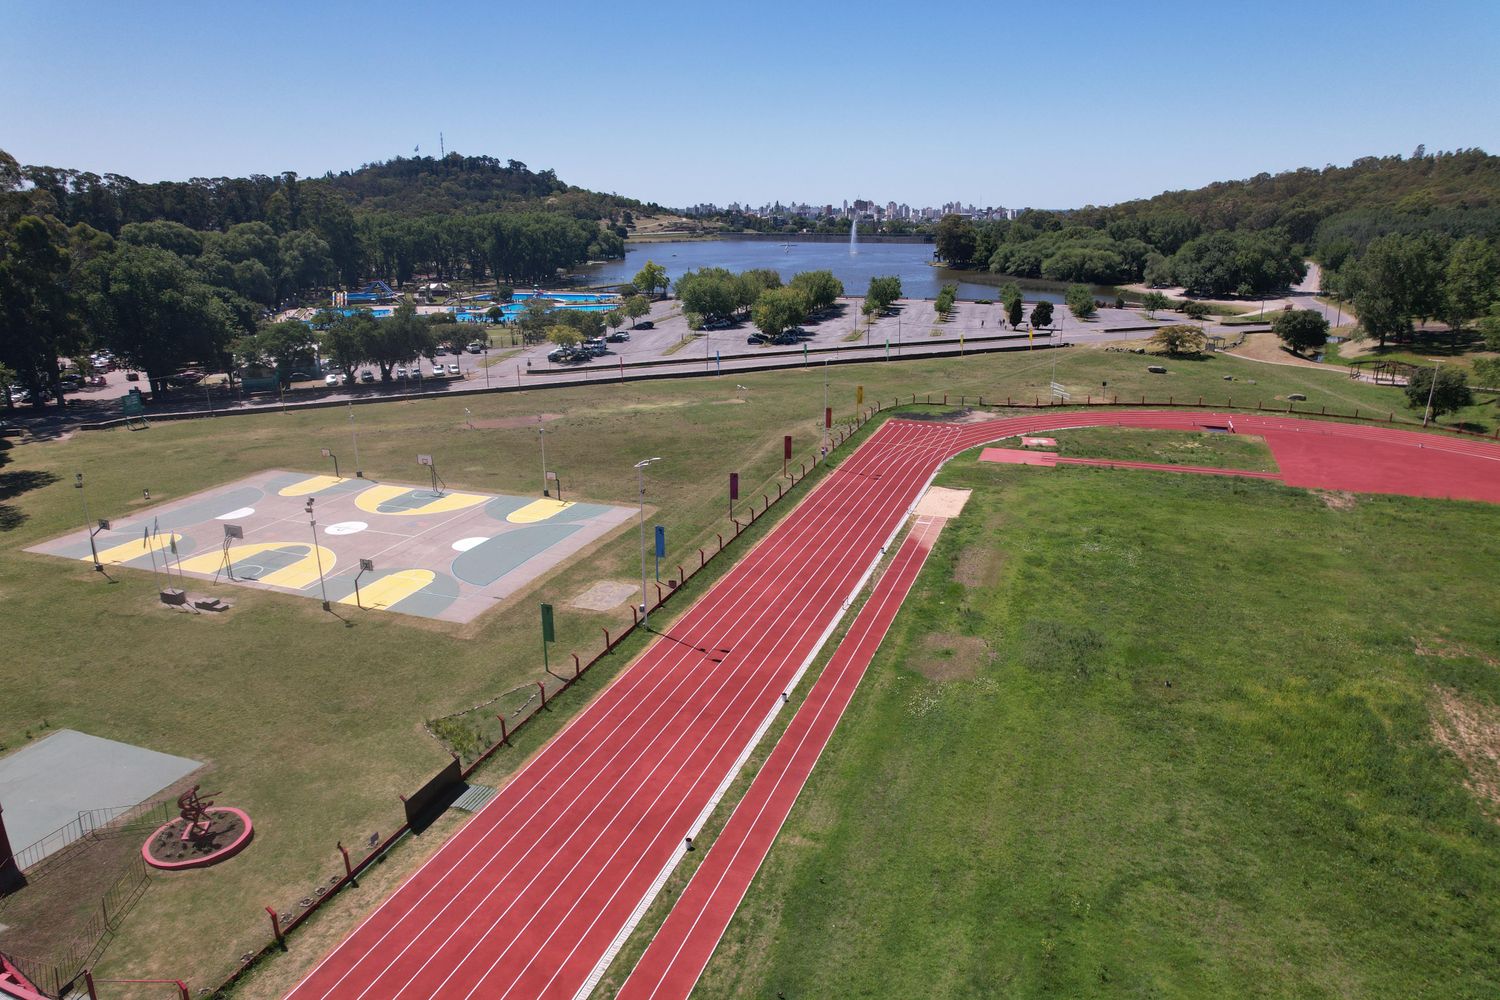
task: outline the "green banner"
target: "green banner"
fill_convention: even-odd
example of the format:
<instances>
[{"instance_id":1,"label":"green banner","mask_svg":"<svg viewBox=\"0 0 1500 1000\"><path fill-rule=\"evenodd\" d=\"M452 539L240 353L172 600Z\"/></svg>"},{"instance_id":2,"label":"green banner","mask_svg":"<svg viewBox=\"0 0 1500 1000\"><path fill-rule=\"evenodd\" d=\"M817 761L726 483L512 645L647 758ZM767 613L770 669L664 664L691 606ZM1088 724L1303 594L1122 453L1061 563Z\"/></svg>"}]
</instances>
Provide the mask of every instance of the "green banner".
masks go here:
<instances>
[{"instance_id":1,"label":"green banner","mask_svg":"<svg viewBox=\"0 0 1500 1000\"><path fill-rule=\"evenodd\" d=\"M555 641L555 636L553 616L553 606L549 604L544 603L540 605L541 611L541 615L542 635L544 642L548 642Z\"/></svg>"}]
</instances>

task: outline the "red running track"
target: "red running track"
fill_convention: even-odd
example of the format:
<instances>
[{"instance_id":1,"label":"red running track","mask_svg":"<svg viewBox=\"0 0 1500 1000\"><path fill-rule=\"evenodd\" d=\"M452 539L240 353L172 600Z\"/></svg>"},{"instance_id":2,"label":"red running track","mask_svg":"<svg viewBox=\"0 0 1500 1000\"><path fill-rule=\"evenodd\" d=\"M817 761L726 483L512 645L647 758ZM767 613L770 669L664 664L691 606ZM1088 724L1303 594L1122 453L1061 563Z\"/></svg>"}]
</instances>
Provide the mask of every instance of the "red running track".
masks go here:
<instances>
[{"instance_id":1,"label":"red running track","mask_svg":"<svg viewBox=\"0 0 1500 1000\"><path fill-rule=\"evenodd\" d=\"M1107 413L1055 413L959 425L896 420L882 426L634 663L517 773L494 799L382 904L288 995L291 999L572 997L585 988L680 855L683 839L696 831L796 678L832 630L922 488L947 457L977 445L1022 433L1098 425L1186 428L1233 419L1241 432L1291 437L1286 456L1276 451L1289 484L1500 500L1500 449L1478 442L1351 425L1274 418L1115 410ZM1328 458L1328 481L1312 482Z\"/></svg>"},{"instance_id":2,"label":"red running track","mask_svg":"<svg viewBox=\"0 0 1500 1000\"><path fill-rule=\"evenodd\" d=\"M943 518L920 517L767 760L617 996L617 1000L688 996L693 988L838 723L945 522Z\"/></svg>"}]
</instances>

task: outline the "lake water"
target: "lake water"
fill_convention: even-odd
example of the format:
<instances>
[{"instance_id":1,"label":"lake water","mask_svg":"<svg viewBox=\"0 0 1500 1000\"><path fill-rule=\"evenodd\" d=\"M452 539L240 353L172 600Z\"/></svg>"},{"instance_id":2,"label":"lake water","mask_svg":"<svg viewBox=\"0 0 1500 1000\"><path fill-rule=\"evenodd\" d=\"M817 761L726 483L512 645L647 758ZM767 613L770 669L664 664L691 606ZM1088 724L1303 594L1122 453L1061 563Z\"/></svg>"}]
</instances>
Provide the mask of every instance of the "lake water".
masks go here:
<instances>
[{"instance_id":1,"label":"lake water","mask_svg":"<svg viewBox=\"0 0 1500 1000\"><path fill-rule=\"evenodd\" d=\"M757 267L778 270L784 282L800 271L828 269L843 282L847 295L863 296L872 277L894 275L901 277L903 296L915 298L936 298L948 272L933 266L933 244L913 243L862 243L854 255L846 242L790 242L788 248L775 241L721 239L627 245L624 261L612 261L579 269L591 285L629 282L648 260L663 265L673 281L685 271L708 267L721 267L736 273ZM1019 280L1028 301L1045 300L1060 304L1064 299L1061 287ZM998 299L998 286L959 280L958 296L962 299ZM1113 298L1114 290L1096 289L1095 296Z\"/></svg>"}]
</instances>

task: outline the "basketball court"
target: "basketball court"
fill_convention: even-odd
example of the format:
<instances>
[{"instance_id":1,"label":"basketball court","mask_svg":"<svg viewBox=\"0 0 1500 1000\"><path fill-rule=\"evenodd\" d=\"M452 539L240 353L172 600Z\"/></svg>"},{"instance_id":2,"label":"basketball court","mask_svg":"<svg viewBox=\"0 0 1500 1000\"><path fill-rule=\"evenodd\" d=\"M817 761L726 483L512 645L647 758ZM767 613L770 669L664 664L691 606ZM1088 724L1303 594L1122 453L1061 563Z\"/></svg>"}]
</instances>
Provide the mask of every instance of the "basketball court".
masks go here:
<instances>
[{"instance_id":1,"label":"basketball court","mask_svg":"<svg viewBox=\"0 0 1500 1000\"><path fill-rule=\"evenodd\" d=\"M273 470L114 520L94 531L93 546L106 569L117 566L157 572L164 588L184 586L179 576L218 585L256 586L352 607L395 612L453 622L467 622L630 519L634 511L622 507L444 489L434 473L432 485L420 486ZM27 551L88 562L93 559L89 535L81 530L33 547Z\"/></svg>"}]
</instances>

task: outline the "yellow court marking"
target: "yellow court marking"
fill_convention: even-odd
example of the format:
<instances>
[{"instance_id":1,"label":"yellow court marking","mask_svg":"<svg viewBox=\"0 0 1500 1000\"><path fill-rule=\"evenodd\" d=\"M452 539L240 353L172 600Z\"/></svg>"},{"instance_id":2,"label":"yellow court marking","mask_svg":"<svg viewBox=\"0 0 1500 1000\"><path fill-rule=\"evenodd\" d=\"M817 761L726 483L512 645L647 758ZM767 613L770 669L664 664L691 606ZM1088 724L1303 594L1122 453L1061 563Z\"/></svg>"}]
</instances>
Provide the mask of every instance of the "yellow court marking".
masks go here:
<instances>
[{"instance_id":1,"label":"yellow court marking","mask_svg":"<svg viewBox=\"0 0 1500 1000\"><path fill-rule=\"evenodd\" d=\"M318 492L346 481L344 478L327 475L316 475L287 486L278 491L280 496L289 497L304 496Z\"/></svg>"},{"instance_id":2,"label":"yellow court marking","mask_svg":"<svg viewBox=\"0 0 1500 1000\"><path fill-rule=\"evenodd\" d=\"M262 542L230 547L228 555L229 562L235 566L268 550L285 549L300 549L306 553L296 561L256 579L258 583L300 590L319 580L319 568L317 554L321 556L324 576L331 572L336 562L336 555L329 549L320 545L316 556L310 543L282 542ZM225 562L222 553L216 552L192 557L180 565L184 571L208 575L217 572Z\"/></svg>"},{"instance_id":3,"label":"yellow court marking","mask_svg":"<svg viewBox=\"0 0 1500 1000\"><path fill-rule=\"evenodd\" d=\"M182 536L174 533L158 535L150 539L138 538L128 542L115 545L98 553L100 563L118 564L153 553L159 553L169 549L172 540L180 541ZM92 561L93 555L80 556L81 561Z\"/></svg>"},{"instance_id":4,"label":"yellow court marking","mask_svg":"<svg viewBox=\"0 0 1500 1000\"><path fill-rule=\"evenodd\" d=\"M361 603L367 609L384 610L420 591L434 581L436 575L430 570L408 569L393 573L361 586L359 590L360 599L353 593L341 599L338 603L350 605Z\"/></svg>"},{"instance_id":5,"label":"yellow court marking","mask_svg":"<svg viewBox=\"0 0 1500 1000\"><path fill-rule=\"evenodd\" d=\"M510 513L505 519L510 523L533 523L550 519L569 507L573 506L575 502L563 502L552 499L538 499Z\"/></svg>"},{"instance_id":6,"label":"yellow court marking","mask_svg":"<svg viewBox=\"0 0 1500 1000\"><path fill-rule=\"evenodd\" d=\"M356 496L356 507L368 513L382 515L428 515L462 510L490 500L488 496L461 493L447 493L440 497L434 497L418 507L408 509L382 510L381 506L414 491L409 487L390 485L375 485Z\"/></svg>"}]
</instances>

